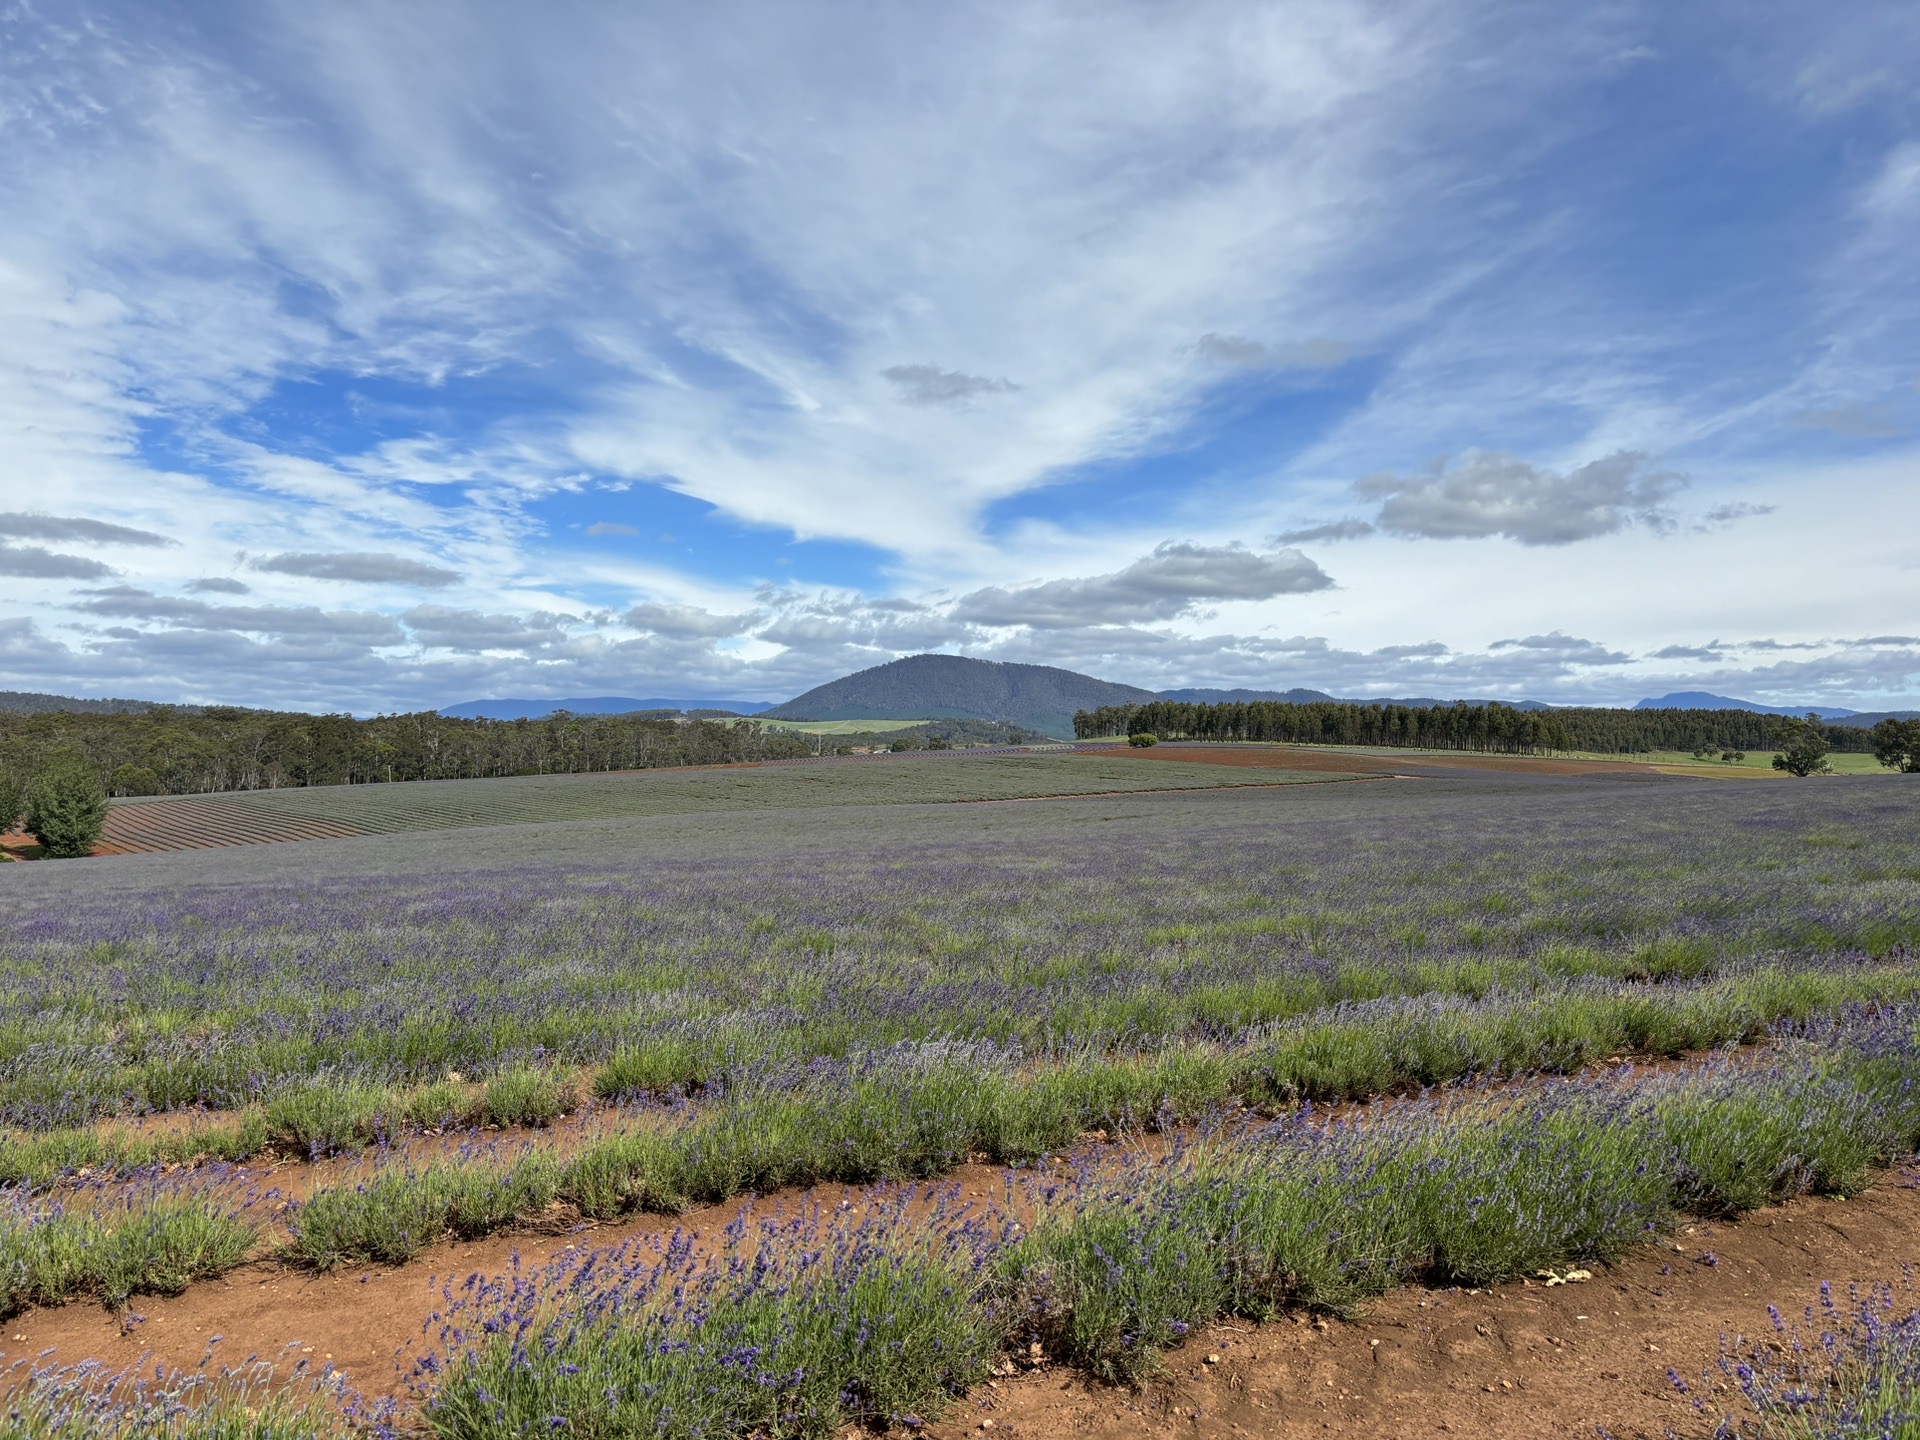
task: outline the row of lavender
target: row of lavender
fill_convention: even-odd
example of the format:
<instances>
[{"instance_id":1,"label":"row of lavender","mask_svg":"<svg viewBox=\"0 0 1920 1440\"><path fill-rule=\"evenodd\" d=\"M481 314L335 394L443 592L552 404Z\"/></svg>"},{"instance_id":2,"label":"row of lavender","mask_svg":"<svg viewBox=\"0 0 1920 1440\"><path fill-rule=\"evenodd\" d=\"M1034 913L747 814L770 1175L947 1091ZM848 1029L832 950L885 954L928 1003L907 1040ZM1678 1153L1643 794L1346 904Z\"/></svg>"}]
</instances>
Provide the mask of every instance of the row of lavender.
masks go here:
<instances>
[{"instance_id":1,"label":"row of lavender","mask_svg":"<svg viewBox=\"0 0 1920 1440\"><path fill-rule=\"evenodd\" d=\"M987 1376L998 1354L1033 1347L1114 1379L1138 1378L1194 1326L1228 1315L1260 1317L1289 1304L1343 1309L1410 1278L1471 1284L1618 1256L1662 1231L1678 1212L1725 1215L1804 1191L1853 1194L1888 1160L1920 1143L1920 1014L1912 1008L1820 1026L1761 1066L1725 1066L1703 1074L1569 1084L1492 1105L1404 1105L1329 1126L1304 1117L1217 1133L1160 1160L1089 1171L1078 1183L1030 1196L1031 1222L985 1221L945 1199L930 1209L903 1195L856 1210L741 1221L716 1254L676 1241L567 1258L537 1275L471 1281L449 1312L445 1359L424 1369L421 1390L435 1434L461 1440L561 1429L682 1436L823 1434L849 1422L912 1425Z\"/></svg>"},{"instance_id":2,"label":"row of lavender","mask_svg":"<svg viewBox=\"0 0 1920 1440\"><path fill-rule=\"evenodd\" d=\"M93 906L0 899L0 1124L43 1130L111 1113L255 1104L300 1081L402 1087L518 1069L624 1065L650 1087L706 1085L736 1072L939 1039L988 1042L1030 1053L1233 1035L1248 1027L1381 996L1519 991L1574 977L1692 979L1755 963L1798 965L1897 954L1920 937L1920 793L1841 786L1649 795L1638 805L1461 800L1412 824L1378 814L1284 827L1225 811L1170 833L1106 826L1094 844L1065 818L1032 824L991 845L929 833L908 847L861 845L848 830L830 852L804 859L755 852L391 880L252 883L127 895Z\"/></svg>"}]
</instances>

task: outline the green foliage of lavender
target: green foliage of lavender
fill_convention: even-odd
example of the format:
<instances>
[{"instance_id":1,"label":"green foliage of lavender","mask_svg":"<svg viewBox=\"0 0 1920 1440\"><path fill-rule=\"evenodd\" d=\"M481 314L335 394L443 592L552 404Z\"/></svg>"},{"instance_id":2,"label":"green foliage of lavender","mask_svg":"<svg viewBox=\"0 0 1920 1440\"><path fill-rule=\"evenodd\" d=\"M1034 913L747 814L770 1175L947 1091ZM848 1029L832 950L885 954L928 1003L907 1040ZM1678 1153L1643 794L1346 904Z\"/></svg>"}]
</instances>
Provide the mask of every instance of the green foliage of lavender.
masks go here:
<instances>
[{"instance_id":1,"label":"green foliage of lavender","mask_svg":"<svg viewBox=\"0 0 1920 1440\"><path fill-rule=\"evenodd\" d=\"M1748 1406L1745 1415L1722 1415L1715 1440L1909 1440L1920 1435L1920 1310L1915 1309L1911 1276L1904 1286L1852 1287L1843 1299L1824 1283L1818 1305L1808 1308L1799 1324L1790 1324L1776 1307L1768 1306L1774 1334L1728 1339L1718 1362L1696 1387L1670 1371L1672 1381L1709 1419L1719 1408L1714 1391L1739 1393Z\"/></svg>"},{"instance_id":2,"label":"green foliage of lavender","mask_svg":"<svg viewBox=\"0 0 1920 1440\"><path fill-rule=\"evenodd\" d=\"M1349 1098L1497 1073L1572 1066L1626 1050L1689 1051L1756 1038L1776 1022L1832 1015L1851 1000L1915 995L1920 976L1899 971L1836 975L1770 973L1704 984L1653 997L1591 989L1531 996L1371 1002L1340 1014L1253 1032L1235 1047L1182 1041L1145 1054L1060 1056L1038 1069L986 1044L904 1047L849 1063L815 1062L798 1075L771 1073L682 1119L604 1135L567 1158L539 1146L481 1144L434 1163L376 1163L362 1179L317 1193L293 1217L294 1255L315 1268L360 1261L397 1262L450 1234L469 1238L535 1218L559 1201L596 1220L640 1210L674 1214L688 1203L823 1182L858 1183L939 1176L974 1154L1013 1163L1060 1151L1088 1131L1138 1131L1184 1125L1247 1099ZM1749 1114L1730 1101L1714 1123L1749 1123ZM1743 1189L1733 1208L1757 1203Z\"/></svg>"},{"instance_id":3,"label":"green foliage of lavender","mask_svg":"<svg viewBox=\"0 0 1920 1440\"><path fill-rule=\"evenodd\" d=\"M115 1371L94 1361L71 1367L22 1367L0 1372L0 1385L8 1392L0 1404L7 1440L330 1440L342 1433L342 1421L351 1406L336 1378L297 1376L276 1386L273 1366L263 1363L162 1374L143 1373L139 1367Z\"/></svg>"},{"instance_id":4,"label":"green foliage of lavender","mask_svg":"<svg viewBox=\"0 0 1920 1440\"><path fill-rule=\"evenodd\" d=\"M683 856L658 843L633 858L503 865L447 873L214 884L117 889L110 903L74 904L58 891L0 899L0 1124L49 1131L115 1112L267 1103L298 1082L414 1089L446 1076L601 1066L603 1094L726 1086L767 1069L939 1040L986 1041L1031 1055L1232 1038L1253 1027L1392 996L1522 994L1584 978L1663 983L1753 968L1826 969L1902 955L1920 933L1920 799L1896 787L1835 782L1823 787L1560 787L1433 791L1388 805L1377 786L1309 787L1344 797L1157 806L1148 819L1088 829L1085 809L929 819L903 843L875 842L863 813L817 819L820 847L802 857L753 844Z\"/></svg>"},{"instance_id":5,"label":"green foliage of lavender","mask_svg":"<svg viewBox=\"0 0 1920 1440\"><path fill-rule=\"evenodd\" d=\"M995 1235L957 1214L951 1200L917 1214L911 1198L874 1211L740 1219L726 1231L718 1250L699 1254L683 1234L659 1248L634 1244L493 1282L476 1277L449 1296L452 1319L441 1339L455 1356L448 1371L430 1359L419 1373L432 1433L453 1440L553 1432L674 1437L825 1436L849 1425L912 1425L985 1376L1001 1339L994 1315L976 1302Z\"/></svg>"},{"instance_id":6,"label":"green foliage of lavender","mask_svg":"<svg viewBox=\"0 0 1920 1440\"><path fill-rule=\"evenodd\" d=\"M461 1438L557 1430L666 1436L823 1435L847 1423L913 1423L984 1374L997 1350L1031 1345L1117 1381L1140 1380L1192 1327L1229 1315L1262 1317L1287 1304L1346 1309L1408 1278L1481 1284L1544 1268L1615 1257L1665 1228L1677 1211L1719 1214L1809 1191L1854 1194L1877 1166L1920 1141L1920 1009L1911 1006L1812 1024L1759 1063L1728 1062L1703 1073L1597 1081L1391 1105L1333 1124L1300 1114L1274 1124L1228 1126L1161 1159L1087 1170L1076 1181L1033 1188L1033 1223L990 1230L950 1199L932 1207L882 1192L829 1217L738 1223L717 1252L699 1253L681 1236L665 1247L574 1255L536 1275L474 1281L449 1297L448 1360L427 1362L418 1376L435 1434Z\"/></svg>"},{"instance_id":7,"label":"green foliage of lavender","mask_svg":"<svg viewBox=\"0 0 1920 1440\"><path fill-rule=\"evenodd\" d=\"M129 1189L71 1193L52 1203L41 1203L29 1195L12 1195L0 1207L0 1317L32 1305L57 1305L82 1296L94 1296L117 1308L137 1293L177 1294L194 1280L228 1271L243 1260L255 1245L259 1228L249 1219L252 1199L219 1193L215 1187L194 1188L159 1181Z\"/></svg>"}]
</instances>

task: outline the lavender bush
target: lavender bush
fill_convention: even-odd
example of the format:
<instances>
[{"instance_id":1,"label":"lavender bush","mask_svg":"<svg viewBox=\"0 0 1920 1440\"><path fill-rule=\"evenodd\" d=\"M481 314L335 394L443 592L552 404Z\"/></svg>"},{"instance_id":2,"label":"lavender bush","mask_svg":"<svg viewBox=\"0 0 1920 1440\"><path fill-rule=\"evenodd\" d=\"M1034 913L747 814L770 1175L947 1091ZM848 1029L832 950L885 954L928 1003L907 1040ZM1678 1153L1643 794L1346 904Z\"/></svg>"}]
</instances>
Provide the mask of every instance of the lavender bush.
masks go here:
<instances>
[{"instance_id":1,"label":"lavender bush","mask_svg":"<svg viewBox=\"0 0 1920 1440\"><path fill-rule=\"evenodd\" d=\"M1909 1440L1920 1435L1920 1311L1913 1305L1911 1276L1902 1289L1887 1285L1850 1290L1844 1306L1823 1283L1819 1305L1808 1309L1801 1325L1790 1325L1777 1308L1769 1306L1774 1334L1756 1339L1736 1338L1725 1343L1716 1372L1710 1372L1695 1405L1705 1411L1717 1382L1745 1398L1749 1414L1722 1418L1717 1440ZM1694 1389L1674 1376L1683 1394Z\"/></svg>"}]
</instances>

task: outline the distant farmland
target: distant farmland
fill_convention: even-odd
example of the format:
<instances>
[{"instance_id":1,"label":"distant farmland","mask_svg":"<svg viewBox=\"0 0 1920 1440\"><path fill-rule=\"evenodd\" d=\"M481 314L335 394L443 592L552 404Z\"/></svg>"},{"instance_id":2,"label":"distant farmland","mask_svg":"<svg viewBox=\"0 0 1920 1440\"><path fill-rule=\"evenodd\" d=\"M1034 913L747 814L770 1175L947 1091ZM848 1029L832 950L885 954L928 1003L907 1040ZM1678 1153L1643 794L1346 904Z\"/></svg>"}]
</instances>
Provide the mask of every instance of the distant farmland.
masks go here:
<instances>
[{"instance_id":1,"label":"distant farmland","mask_svg":"<svg viewBox=\"0 0 1920 1440\"><path fill-rule=\"evenodd\" d=\"M1132 765L1125 758L1066 754L986 754L781 763L753 766L300 788L115 801L100 848L111 855L505 825L820 806L912 805L1333 780L1352 777L1308 771L1254 775L1211 764Z\"/></svg>"}]
</instances>

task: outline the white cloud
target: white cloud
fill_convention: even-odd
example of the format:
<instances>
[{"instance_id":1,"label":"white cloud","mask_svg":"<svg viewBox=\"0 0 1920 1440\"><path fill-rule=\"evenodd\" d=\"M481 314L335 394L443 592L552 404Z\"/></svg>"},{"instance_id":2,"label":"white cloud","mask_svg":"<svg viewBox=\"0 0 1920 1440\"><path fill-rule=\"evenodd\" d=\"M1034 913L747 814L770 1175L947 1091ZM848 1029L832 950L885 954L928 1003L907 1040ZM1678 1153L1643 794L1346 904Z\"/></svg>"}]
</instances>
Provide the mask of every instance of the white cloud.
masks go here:
<instances>
[{"instance_id":1,"label":"white cloud","mask_svg":"<svg viewBox=\"0 0 1920 1440\"><path fill-rule=\"evenodd\" d=\"M140 547L166 547L176 545L176 541L155 533L83 517L56 516L40 513L12 512L0 514L0 536L85 543L128 545Z\"/></svg>"},{"instance_id":2,"label":"white cloud","mask_svg":"<svg viewBox=\"0 0 1920 1440\"><path fill-rule=\"evenodd\" d=\"M1438 462L1419 476L1374 475L1356 482L1353 490L1363 498L1382 502L1376 521L1380 529L1398 536L1457 539L1502 536L1530 545L1561 545L1617 532L1636 522L1661 532L1675 524L1666 504L1687 485L1681 476L1653 468L1646 456L1625 451L1556 474L1506 454L1472 450L1453 468Z\"/></svg>"},{"instance_id":3,"label":"white cloud","mask_svg":"<svg viewBox=\"0 0 1920 1440\"><path fill-rule=\"evenodd\" d=\"M431 588L443 588L458 582L461 577L457 572L390 553L364 552L323 553L293 552L258 559L251 563L256 570L316 579Z\"/></svg>"},{"instance_id":4,"label":"white cloud","mask_svg":"<svg viewBox=\"0 0 1920 1440\"><path fill-rule=\"evenodd\" d=\"M1010 393L1021 388L1006 379L964 374L956 371L942 370L931 364L892 365L879 373L896 386L901 398L908 403L918 405L960 405L982 396Z\"/></svg>"},{"instance_id":5,"label":"white cloud","mask_svg":"<svg viewBox=\"0 0 1920 1440\"><path fill-rule=\"evenodd\" d=\"M1201 601L1262 600L1331 588L1334 582L1312 560L1293 548L1261 555L1238 545L1210 547L1187 542L1167 542L1119 572L1080 579L1063 579L1022 587L989 587L962 597L951 612L963 624L1057 629L1143 620L1163 620L1191 612Z\"/></svg>"},{"instance_id":6,"label":"white cloud","mask_svg":"<svg viewBox=\"0 0 1920 1440\"><path fill-rule=\"evenodd\" d=\"M720 638L737 635L746 630L754 617L746 614L716 614L699 607L673 604L645 603L628 609L623 618L633 628L672 638Z\"/></svg>"},{"instance_id":7,"label":"white cloud","mask_svg":"<svg viewBox=\"0 0 1920 1440\"><path fill-rule=\"evenodd\" d=\"M103 563L90 559L46 550L36 546L12 546L0 544L0 575L36 579L91 579L104 577L116 573Z\"/></svg>"}]
</instances>

